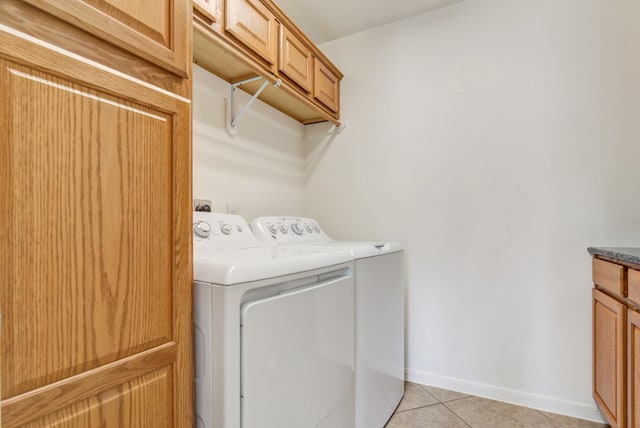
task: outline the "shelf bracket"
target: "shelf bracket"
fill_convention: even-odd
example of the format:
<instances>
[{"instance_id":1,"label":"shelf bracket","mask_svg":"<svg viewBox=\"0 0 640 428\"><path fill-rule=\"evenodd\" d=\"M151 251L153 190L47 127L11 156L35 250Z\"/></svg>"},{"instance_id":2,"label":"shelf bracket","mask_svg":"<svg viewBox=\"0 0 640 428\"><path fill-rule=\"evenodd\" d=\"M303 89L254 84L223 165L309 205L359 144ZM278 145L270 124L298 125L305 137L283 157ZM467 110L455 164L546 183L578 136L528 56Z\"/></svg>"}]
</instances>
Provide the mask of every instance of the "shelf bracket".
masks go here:
<instances>
[{"instance_id":1,"label":"shelf bracket","mask_svg":"<svg viewBox=\"0 0 640 428\"><path fill-rule=\"evenodd\" d=\"M270 83L267 79L261 76L258 76L231 84L231 94L230 98L231 106L231 128L235 128L239 120L246 111ZM237 88L242 85L254 82L260 80L264 80L261 86L246 104L242 108L236 115L235 113L235 105L236 101L235 94ZM279 78L274 84L275 88L279 88L282 82Z\"/></svg>"}]
</instances>

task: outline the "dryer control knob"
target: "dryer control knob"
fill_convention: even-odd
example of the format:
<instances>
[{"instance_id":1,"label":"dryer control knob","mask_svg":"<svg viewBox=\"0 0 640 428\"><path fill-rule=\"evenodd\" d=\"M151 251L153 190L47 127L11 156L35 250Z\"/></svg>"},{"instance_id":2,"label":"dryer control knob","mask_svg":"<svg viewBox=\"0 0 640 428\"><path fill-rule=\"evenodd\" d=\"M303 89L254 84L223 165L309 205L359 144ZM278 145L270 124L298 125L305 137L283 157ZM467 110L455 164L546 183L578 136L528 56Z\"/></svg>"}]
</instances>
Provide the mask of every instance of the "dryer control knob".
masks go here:
<instances>
[{"instance_id":1,"label":"dryer control knob","mask_svg":"<svg viewBox=\"0 0 640 428\"><path fill-rule=\"evenodd\" d=\"M270 224L268 227L269 231L273 234L277 234L278 230L278 229L277 225L274 224Z\"/></svg>"},{"instance_id":2,"label":"dryer control knob","mask_svg":"<svg viewBox=\"0 0 640 428\"><path fill-rule=\"evenodd\" d=\"M303 231L303 228L301 224L299 223L294 223L292 226L292 231L298 235L302 235Z\"/></svg>"},{"instance_id":3,"label":"dryer control knob","mask_svg":"<svg viewBox=\"0 0 640 428\"><path fill-rule=\"evenodd\" d=\"M321 230L318 224L317 224L313 226L315 227L314 228L315 232L319 233Z\"/></svg>"},{"instance_id":4,"label":"dryer control knob","mask_svg":"<svg viewBox=\"0 0 640 428\"><path fill-rule=\"evenodd\" d=\"M232 232L232 226L226 223L225 223L220 226L220 230L223 234L228 235Z\"/></svg>"},{"instance_id":5,"label":"dryer control knob","mask_svg":"<svg viewBox=\"0 0 640 428\"><path fill-rule=\"evenodd\" d=\"M198 221L193 223L193 231L196 235L197 236L201 238L205 238L205 239L209 237L211 228L209 223L205 221Z\"/></svg>"},{"instance_id":6,"label":"dryer control knob","mask_svg":"<svg viewBox=\"0 0 640 428\"><path fill-rule=\"evenodd\" d=\"M306 224L305 228L308 233L312 233L313 232L313 228L310 224Z\"/></svg>"},{"instance_id":7,"label":"dryer control knob","mask_svg":"<svg viewBox=\"0 0 640 428\"><path fill-rule=\"evenodd\" d=\"M283 224L280 226L280 230L283 234L287 234L289 229L289 226L285 224Z\"/></svg>"}]
</instances>

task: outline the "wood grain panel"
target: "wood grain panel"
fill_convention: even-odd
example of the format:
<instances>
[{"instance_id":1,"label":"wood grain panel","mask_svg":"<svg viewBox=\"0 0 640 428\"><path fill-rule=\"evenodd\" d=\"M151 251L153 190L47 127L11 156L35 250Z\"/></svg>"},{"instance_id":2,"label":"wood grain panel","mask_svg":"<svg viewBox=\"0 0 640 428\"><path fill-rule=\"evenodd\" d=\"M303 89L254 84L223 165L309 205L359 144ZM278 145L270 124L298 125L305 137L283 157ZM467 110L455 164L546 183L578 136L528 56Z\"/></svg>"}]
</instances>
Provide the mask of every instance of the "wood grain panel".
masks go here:
<instances>
[{"instance_id":1,"label":"wood grain panel","mask_svg":"<svg viewBox=\"0 0 640 428\"><path fill-rule=\"evenodd\" d=\"M110 388L117 386L133 378L137 378L146 373L170 366L176 359L177 346L173 342L117 361L20 395L2 401L2 411L12 426L20 426L30 421L42 418L68 406L72 403L82 401Z\"/></svg>"},{"instance_id":2,"label":"wood grain panel","mask_svg":"<svg viewBox=\"0 0 640 428\"><path fill-rule=\"evenodd\" d=\"M227 0L225 12L226 18L225 29L237 39L270 64L274 65L276 62L277 44L277 22L274 15L263 5L258 0Z\"/></svg>"},{"instance_id":3,"label":"wood grain panel","mask_svg":"<svg viewBox=\"0 0 640 428\"><path fill-rule=\"evenodd\" d=\"M627 390L627 402L628 414L627 425L630 427L640 427L640 400L635 400L640 394L640 313L630 310L628 313L628 325L627 334L628 340L627 347L628 351Z\"/></svg>"},{"instance_id":4,"label":"wood grain panel","mask_svg":"<svg viewBox=\"0 0 640 428\"><path fill-rule=\"evenodd\" d=\"M593 261L593 282L598 286L608 290L620 296L624 297L626 296L625 277L626 274L625 267L612 263L594 258Z\"/></svg>"},{"instance_id":5,"label":"wood grain panel","mask_svg":"<svg viewBox=\"0 0 640 428\"><path fill-rule=\"evenodd\" d=\"M626 309L624 305L596 289L593 289L593 388L594 398L612 427L620 427L625 426L625 413L626 405L624 397L626 387L625 383L626 345L625 341L626 319Z\"/></svg>"},{"instance_id":6,"label":"wood grain panel","mask_svg":"<svg viewBox=\"0 0 640 428\"><path fill-rule=\"evenodd\" d=\"M311 92L313 81L313 57L310 49L289 30L281 24L280 29L280 37L279 60L278 65L281 72L291 79L307 92Z\"/></svg>"},{"instance_id":7,"label":"wood grain panel","mask_svg":"<svg viewBox=\"0 0 640 428\"><path fill-rule=\"evenodd\" d=\"M332 71L317 58L314 58L314 85L313 92L314 98L322 103L332 111L338 113L339 111L339 79Z\"/></svg>"},{"instance_id":8,"label":"wood grain panel","mask_svg":"<svg viewBox=\"0 0 640 428\"><path fill-rule=\"evenodd\" d=\"M8 201L11 211L3 224L11 225L8 240L13 256L9 280L9 290L12 306L6 314L10 346L5 365L4 396L11 396L167 342L172 337L171 326L171 199L156 196L172 192L171 174L172 122L169 115L46 74L2 62L0 66L5 82L6 111L12 122L11 155L7 160L13 188L24 190L12 193ZM19 326L30 326L30 335L20 334ZM18 357L31 354L44 356L44 360Z\"/></svg>"},{"instance_id":9,"label":"wood grain panel","mask_svg":"<svg viewBox=\"0 0 640 428\"><path fill-rule=\"evenodd\" d=\"M140 377L86 399L78 402L38 420L33 421L22 426L26 428L47 427L128 427L171 427L173 419L171 401L172 372L168 367ZM158 406L151 406L150 403L160 403Z\"/></svg>"},{"instance_id":10,"label":"wood grain panel","mask_svg":"<svg viewBox=\"0 0 640 428\"><path fill-rule=\"evenodd\" d=\"M189 44L186 34L190 31L191 3L185 0L23 0L86 31L125 49L182 76L187 77L190 59Z\"/></svg>"},{"instance_id":11,"label":"wood grain panel","mask_svg":"<svg viewBox=\"0 0 640 428\"><path fill-rule=\"evenodd\" d=\"M86 32L19 0L1 0L0 5L0 23L28 35L70 52L74 52L82 57L99 63L172 92L185 96L190 96L188 81L156 65L146 61L141 61L139 57Z\"/></svg>"}]
</instances>

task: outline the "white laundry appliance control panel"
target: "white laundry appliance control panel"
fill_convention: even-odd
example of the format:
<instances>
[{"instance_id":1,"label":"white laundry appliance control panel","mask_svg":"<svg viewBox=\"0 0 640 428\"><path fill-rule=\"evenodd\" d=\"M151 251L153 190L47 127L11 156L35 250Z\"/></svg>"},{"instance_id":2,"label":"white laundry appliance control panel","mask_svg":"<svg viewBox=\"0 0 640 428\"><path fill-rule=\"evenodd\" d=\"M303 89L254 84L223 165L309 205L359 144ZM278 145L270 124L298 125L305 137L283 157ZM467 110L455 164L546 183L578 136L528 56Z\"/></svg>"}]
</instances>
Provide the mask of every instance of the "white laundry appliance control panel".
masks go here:
<instances>
[{"instance_id":1,"label":"white laundry appliance control panel","mask_svg":"<svg viewBox=\"0 0 640 428\"><path fill-rule=\"evenodd\" d=\"M204 245L209 249L236 247L247 245L261 245L262 243L256 238L251 229L242 216L220 213L198 212L193 212L193 226L192 226L194 241L194 245Z\"/></svg>"},{"instance_id":2,"label":"white laundry appliance control panel","mask_svg":"<svg viewBox=\"0 0 640 428\"><path fill-rule=\"evenodd\" d=\"M284 217L272 216L274 217L260 217L252 222L252 228L257 237L264 242L272 242L277 244L300 243L323 242L332 240L324 232L316 220L310 218L282 216Z\"/></svg>"}]
</instances>

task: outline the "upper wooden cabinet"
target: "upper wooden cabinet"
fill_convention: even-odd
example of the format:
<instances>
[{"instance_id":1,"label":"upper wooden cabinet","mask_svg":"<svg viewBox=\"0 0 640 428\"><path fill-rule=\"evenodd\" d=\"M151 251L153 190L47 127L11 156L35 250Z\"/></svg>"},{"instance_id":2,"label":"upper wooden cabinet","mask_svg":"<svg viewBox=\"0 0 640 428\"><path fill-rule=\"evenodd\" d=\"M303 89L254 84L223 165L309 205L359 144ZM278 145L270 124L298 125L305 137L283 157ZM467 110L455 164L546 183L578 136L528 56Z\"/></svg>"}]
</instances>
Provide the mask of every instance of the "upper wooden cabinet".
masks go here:
<instances>
[{"instance_id":1,"label":"upper wooden cabinet","mask_svg":"<svg viewBox=\"0 0 640 428\"><path fill-rule=\"evenodd\" d=\"M190 2L183 0L24 0L27 2L82 29L183 77L187 76L191 59L188 51L189 41L188 36L190 13Z\"/></svg>"},{"instance_id":2,"label":"upper wooden cabinet","mask_svg":"<svg viewBox=\"0 0 640 428\"><path fill-rule=\"evenodd\" d=\"M279 71L287 76L307 92L311 91L313 83L313 56L310 48L306 45L287 28L284 26L280 26L279 67Z\"/></svg>"},{"instance_id":3,"label":"upper wooden cabinet","mask_svg":"<svg viewBox=\"0 0 640 428\"><path fill-rule=\"evenodd\" d=\"M193 5L195 10L203 14L214 23L220 21L221 17L221 2L224 0L193 0Z\"/></svg>"},{"instance_id":4,"label":"upper wooden cabinet","mask_svg":"<svg viewBox=\"0 0 640 428\"><path fill-rule=\"evenodd\" d=\"M321 62L318 58L314 58L314 88L313 92L314 98L318 100L332 111L337 112L339 108L339 78L325 63Z\"/></svg>"},{"instance_id":5,"label":"upper wooden cabinet","mask_svg":"<svg viewBox=\"0 0 640 428\"><path fill-rule=\"evenodd\" d=\"M226 5L226 20L225 27L226 31L236 38L271 65L275 64L277 53L277 22L273 13L268 9L258 0L227 0Z\"/></svg>"},{"instance_id":6,"label":"upper wooden cabinet","mask_svg":"<svg viewBox=\"0 0 640 428\"><path fill-rule=\"evenodd\" d=\"M225 0L222 22L217 22L201 11L202 7L196 4L193 25L194 36L193 43L195 63L231 83L242 81L249 77L260 76L274 83L281 80L279 90L270 85L258 96L261 100L304 124L327 121L340 125L340 81L343 75L331 62L278 7L272 0ZM240 86L245 91L252 94L258 90L260 82Z\"/></svg>"}]
</instances>

